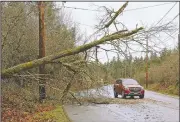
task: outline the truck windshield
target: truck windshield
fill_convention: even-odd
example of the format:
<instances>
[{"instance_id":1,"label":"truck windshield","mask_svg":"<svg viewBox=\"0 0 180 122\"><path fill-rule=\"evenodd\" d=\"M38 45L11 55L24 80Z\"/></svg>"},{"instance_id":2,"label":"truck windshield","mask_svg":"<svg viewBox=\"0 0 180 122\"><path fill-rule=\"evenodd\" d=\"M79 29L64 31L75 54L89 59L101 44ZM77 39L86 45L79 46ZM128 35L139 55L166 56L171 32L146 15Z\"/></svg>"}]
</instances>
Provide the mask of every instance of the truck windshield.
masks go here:
<instances>
[{"instance_id":1,"label":"truck windshield","mask_svg":"<svg viewBox=\"0 0 180 122\"><path fill-rule=\"evenodd\" d=\"M123 80L123 84L126 85L138 85L139 84L136 80L130 79L126 79L128 80Z\"/></svg>"}]
</instances>

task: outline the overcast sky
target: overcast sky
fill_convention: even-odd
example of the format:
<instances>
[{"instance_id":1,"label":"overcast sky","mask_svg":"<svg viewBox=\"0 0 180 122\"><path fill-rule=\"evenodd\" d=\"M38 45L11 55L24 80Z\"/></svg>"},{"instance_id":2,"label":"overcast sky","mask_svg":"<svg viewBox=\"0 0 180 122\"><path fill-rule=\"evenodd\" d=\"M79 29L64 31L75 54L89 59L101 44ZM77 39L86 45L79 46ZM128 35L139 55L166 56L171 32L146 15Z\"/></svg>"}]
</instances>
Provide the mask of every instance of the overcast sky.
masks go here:
<instances>
[{"instance_id":1,"label":"overcast sky","mask_svg":"<svg viewBox=\"0 0 180 122\"><path fill-rule=\"evenodd\" d=\"M165 23L171 21L179 12L179 4L178 2L175 6L175 2L129 2L128 6L126 8L124 13L118 18L120 22L121 22L126 25L129 29L134 29L138 23L139 28L142 24L142 23L149 26L153 24L156 24L172 7L172 9L166 16L159 24ZM96 11L90 11L93 10L97 10L97 6L95 5L101 6L105 6L109 8L113 8L115 11L119 9L124 3L125 2L67 2L63 5L65 6L64 10L70 12L74 22L76 22L79 26L82 33L86 32L87 36L90 35L95 31L93 27L98 24L98 20L97 18L101 16L104 12ZM165 41L162 43L158 43L159 47L163 47L172 48L176 46L178 42L177 38L178 34L177 30L174 34L170 33L170 35L174 37L174 39L168 35L167 34L163 34L159 39ZM101 50L98 56L101 62L103 62L107 61L106 54ZM179 17L177 17L174 21L178 28L179 26ZM146 54L142 53L135 53L137 54L133 54L133 56L143 56ZM109 53L109 59L113 59L111 58L117 54L112 53ZM90 9L88 10L74 9L76 8L79 8ZM58 6L62 6L62 2L58 2ZM148 7L146 6L153 6L155 7L144 8L144 7ZM157 42L158 42L158 38L157 40L153 40ZM66 8L68 7L74 7L72 8ZM140 9L135 9L137 8L142 8ZM154 6L155 5L159 5L158 6ZM137 48L139 47L135 47L133 48Z\"/></svg>"}]
</instances>

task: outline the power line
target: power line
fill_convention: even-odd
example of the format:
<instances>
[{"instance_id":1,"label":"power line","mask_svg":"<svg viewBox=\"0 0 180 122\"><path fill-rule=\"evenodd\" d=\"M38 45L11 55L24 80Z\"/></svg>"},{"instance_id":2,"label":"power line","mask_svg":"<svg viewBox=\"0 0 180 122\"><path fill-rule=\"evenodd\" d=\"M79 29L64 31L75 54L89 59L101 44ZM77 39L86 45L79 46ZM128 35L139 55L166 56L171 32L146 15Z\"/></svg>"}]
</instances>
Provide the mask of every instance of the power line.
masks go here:
<instances>
[{"instance_id":1,"label":"power line","mask_svg":"<svg viewBox=\"0 0 180 122\"><path fill-rule=\"evenodd\" d=\"M100 10L96 10L83 8L74 7L64 6L66 8L76 9L83 10L91 11L95 11L102 12Z\"/></svg>"},{"instance_id":2,"label":"power line","mask_svg":"<svg viewBox=\"0 0 180 122\"><path fill-rule=\"evenodd\" d=\"M163 28L165 28L176 19L179 15L179 12L172 20L167 23L168 24L163 25ZM153 32L155 33L151 33L149 36L156 34L158 32ZM153 28L149 29L150 30ZM156 23L156 25L157 25L157 24ZM165 31L165 33L166 33L166 32Z\"/></svg>"},{"instance_id":3,"label":"power line","mask_svg":"<svg viewBox=\"0 0 180 122\"><path fill-rule=\"evenodd\" d=\"M176 19L179 15L179 12L170 22L165 25L167 26L168 25Z\"/></svg>"},{"instance_id":4,"label":"power line","mask_svg":"<svg viewBox=\"0 0 180 122\"><path fill-rule=\"evenodd\" d=\"M159 6L167 4L171 4L169 3L165 3L163 4L159 4L157 5L144 7L132 9L127 10L125 11L130 11L135 10L148 8L153 7ZM172 10L177 3L177 2L169 9L171 10L167 10L169 11L160 19L156 25L161 21L162 21L165 16ZM63 6L65 8L69 8L76 9L87 10L98 11L100 10L96 10L81 8L71 7ZM170 22L166 24L166 26L176 19L178 17L179 13L170 21ZM81 25L86 26L93 28L94 28L94 26L83 24L78 22L74 22Z\"/></svg>"},{"instance_id":5,"label":"power line","mask_svg":"<svg viewBox=\"0 0 180 122\"><path fill-rule=\"evenodd\" d=\"M172 22L179 16L179 12L170 22L165 25L166 28L171 22ZM173 37L166 32L165 31L166 34L173 38ZM178 29L179 29L179 28L178 27Z\"/></svg>"},{"instance_id":6,"label":"power line","mask_svg":"<svg viewBox=\"0 0 180 122\"><path fill-rule=\"evenodd\" d=\"M161 5L171 4L172 2L171 3L157 4L157 5L142 7L133 9L125 10L124 11L124 12L137 10L144 9L152 7L163 6ZM65 5L61 6L65 8L77 9L81 10L94 11L102 12L103 11L90 9L84 8L75 7L63 6ZM81 25L86 26L93 28L95 27L88 25L77 22L74 22Z\"/></svg>"},{"instance_id":7,"label":"power line","mask_svg":"<svg viewBox=\"0 0 180 122\"><path fill-rule=\"evenodd\" d=\"M72 20L68 20L66 21L70 22L81 25L86 26L93 28L95 27L90 25L89 25L78 22Z\"/></svg>"},{"instance_id":8,"label":"power line","mask_svg":"<svg viewBox=\"0 0 180 122\"><path fill-rule=\"evenodd\" d=\"M167 40L167 39L171 37L172 38L171 36L175 35L176 33L179 29L180 28L177 29L169 35L172 35L167 37L168 38L163 39L163 42L161 39L154 35L154 37L156 37L160 42L162 44L165 46L167 45L165 44ZM169 45L169 46L173 46L171 45L173 44Z\"/></svg>"},{"instance_id":9,"label":"power line","mask_svg":"<svg viewBox=\"0 0 180 122\"><path fill-rule=\"evenodd\" d=\"M168 14L175 6L177 3L177 1L165 14L155 25L155 26L159 24Z\"/></svg>"},{"instance_id":10,"label":"power line","mask_svg":"<svg viewBox=\"0 0 180 122\"><path fill-rule=\"evenodd\" d=\"M168 34L170 38L171 37L173 39L175 38L172 36L173 35L166 32L167 36ZM178 27L178 29L176 31L180 29Z\"/></svg>"},{"instance_id":11,"label":"power line","mask_svg":"<svg viewBox=\"0 0 180 122\"><path fill-rule=\"evenodd\" d=\"M166 41L172 36L174 36L177 34L175 33L179 34L177 33L179 29L179 27L178 29L174 31L174 32L170 34L171 36L169 36L162 41L164 42Z\"/></svg>"},{"instance_id":12,"label":"power line","mask_svg":"<svg viewBox=\"0 0 180 122\"><path fill-rule=\"evenodd\" d=\"M166 3L160 4L149 6L141 7L132 9L124 10L123 12L131 11L143 9L155 7L164 5L168 4L172 4L172 2L170 3ZM91 9L83 8L75 7L67 6L63 6L63 7L72 9L76 9L89 11L102 12L104 11L98 10L97 10L93 9L95 10Z\"/></svg>"},{"instance_id":13,"label":"power line","mask_svg":"<svg viewBox=\"0 0 180 122\"><path fill-rule=\"evenodd\" d=\"M94 28L94 27L90 25L84 24L78 22L74 22L81 25L86 26L93 28Z\"/></svg>"},{"instance_id":14,"label":"power line","mask_svg":"<svg viewBox=\"0 0 180 122\"><path fill-rule=\"evenodd\" d=\"M172 4L172 1L171 3L167 3L154 5L150 6L142 7L132 9L124 10L124 12L129 11L137 10L144 9L148 8L155 7L168 4Z\"/></svg>"}]
</instances>

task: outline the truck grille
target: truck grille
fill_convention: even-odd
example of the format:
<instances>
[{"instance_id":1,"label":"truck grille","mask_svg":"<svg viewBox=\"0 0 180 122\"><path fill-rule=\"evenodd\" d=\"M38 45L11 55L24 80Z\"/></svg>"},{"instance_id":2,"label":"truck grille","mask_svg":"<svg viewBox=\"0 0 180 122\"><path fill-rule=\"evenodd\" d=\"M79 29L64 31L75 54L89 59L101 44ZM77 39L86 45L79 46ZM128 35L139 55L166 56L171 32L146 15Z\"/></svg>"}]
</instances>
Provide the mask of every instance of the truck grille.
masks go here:
<instances>
[{"instance_id":1,"label":"truck grille","mask_svg":"<svg viewBox=\"0 0 180 122\"><path fill-rule=\"evenodd\" d=\"M131 87L128 89L132 92L140 92L141 90L141 88L139 87Z\"/></svg>"}]
</instances>

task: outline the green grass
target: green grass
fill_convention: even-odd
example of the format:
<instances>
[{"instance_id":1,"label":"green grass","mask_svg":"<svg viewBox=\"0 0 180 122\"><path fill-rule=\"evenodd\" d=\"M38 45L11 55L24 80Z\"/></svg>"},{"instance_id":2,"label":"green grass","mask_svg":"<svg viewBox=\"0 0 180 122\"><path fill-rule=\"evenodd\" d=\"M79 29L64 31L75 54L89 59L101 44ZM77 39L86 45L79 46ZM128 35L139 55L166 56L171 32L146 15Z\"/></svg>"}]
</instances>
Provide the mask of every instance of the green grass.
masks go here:
<instances>
[{"instance_id":1,"label":"green grass","mask_svg":"<svg viewBox=\"0 0 180 122\"><path fill-rule=\"evenodd\" d=\"M43 112L36 115L33 117L37 120L44 121L48 121L52 120L58 122L70 122L70 121L65 112L64 111L62 106L57 106L54 110L46 112Z\"/></svg>"},{"instance_id":2,"label":"green grass","mask_svg":"<svg viewBox=\"0 0 180 122\"><path fill-rule=\"evenodd\" d=\"M158 83L154 84L150 84L148 85L148 89L146 90L150 90L164 94L176 97L179 97L179 91L178 87L176 87L173 85L169 85L169 86L165 88L164 89L162 84L156 84Z\"/></svg>"}]
</instances>

